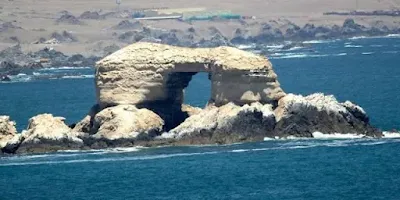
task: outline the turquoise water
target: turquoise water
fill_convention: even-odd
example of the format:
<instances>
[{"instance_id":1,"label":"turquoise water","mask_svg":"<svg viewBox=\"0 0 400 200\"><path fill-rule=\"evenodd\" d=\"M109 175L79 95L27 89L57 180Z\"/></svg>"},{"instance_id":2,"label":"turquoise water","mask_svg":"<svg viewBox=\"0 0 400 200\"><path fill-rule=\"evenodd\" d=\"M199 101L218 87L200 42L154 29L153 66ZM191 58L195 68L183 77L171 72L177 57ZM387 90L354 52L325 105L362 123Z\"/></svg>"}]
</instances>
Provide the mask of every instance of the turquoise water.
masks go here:
<instances>
[{"instance_id":1,"label":"turquoise water","mask_svg":"<svg viewBox=\"0 0 400 200\"><path fill-rule=\"evenodd\" d=\"M334 199L400 199L400 166L399 139L389 139L373 140L361 139L357 140L298 140L276 141L219 146L112 149L100 151L79 152L75 151L22 156L0 157L0 199L57 199L61 200L78 199ZM400 100L400 38L370 38L335 41L315 41L308 47L285 50L278 46L265 47L281 83L285 91L305 95L316 92L322 92L335 95L341 101L350 100L361 105L369 114L374 125L386 130L400 128L400 110L397 105ZM95 102L93 69L74 69L64 68L38 71L34 74L14 77L14 82L0 85L0 114L10 115L17 122L19 130L24 130L30 117L40 113L47 112L66 117L68 122L72 123L81 119ZM204 106L210 95L210 84L206 74L201 73L195 76L186 90L185 101L191 105ZM44 81L39 77L50 74L52 79Z\"/></svg>"}]
</instances>

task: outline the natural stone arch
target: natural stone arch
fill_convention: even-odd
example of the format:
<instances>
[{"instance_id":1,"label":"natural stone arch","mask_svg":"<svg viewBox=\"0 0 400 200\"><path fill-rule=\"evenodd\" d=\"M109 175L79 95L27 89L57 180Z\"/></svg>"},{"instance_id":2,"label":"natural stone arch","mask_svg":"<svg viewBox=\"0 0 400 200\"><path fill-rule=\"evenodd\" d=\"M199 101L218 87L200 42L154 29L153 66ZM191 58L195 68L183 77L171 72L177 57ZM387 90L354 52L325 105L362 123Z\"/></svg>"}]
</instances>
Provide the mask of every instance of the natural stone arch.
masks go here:
<instances>
[{"instance_id":1,"label":"natural stone arch","mask_svg":"<svg viewBox=\"0 0 400 200\"><path fill-rule=\"evenodd\" d=\"M204 48L185 48L153 43L136 43L118 51L98 62L96 66L96 78L97 100L101 108L115 105L128 104L147 108L154 111L161 116L166 113L168 119L179 110L183 102L183 90L188 84L194 74L200 72L206 72L210 74L211 88L211 96L209 103L218 106L231 102L241 105L257 102L276 105L278 100L285 95L281 88L270 62L265 57L230 47Z\"/></svg>"}]
</instances>

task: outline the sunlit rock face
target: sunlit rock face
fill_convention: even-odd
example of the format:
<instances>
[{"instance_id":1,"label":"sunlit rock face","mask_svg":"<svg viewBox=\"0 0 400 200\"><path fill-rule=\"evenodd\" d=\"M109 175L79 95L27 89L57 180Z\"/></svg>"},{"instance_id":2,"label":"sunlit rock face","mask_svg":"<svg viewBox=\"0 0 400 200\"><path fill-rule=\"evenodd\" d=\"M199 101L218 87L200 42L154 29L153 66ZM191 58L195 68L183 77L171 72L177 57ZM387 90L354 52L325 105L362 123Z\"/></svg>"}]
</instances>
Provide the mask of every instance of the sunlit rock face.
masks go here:
<instances>
[{"instance_id":1,"label":"sunlit rock face","mask_svg":"<svg viewBox=\"0 0 400 200\"><path fill-rule=\"evenodd\" d=\"M330 95L325 95L321 93L316 93L304 97L300 95L289 94L279 100L278 106L275 110L275 114L277 122L275 129L275 134L278 136L286 136L313 137L313 132L321 132L327 134L333 134L338 133L345 134L349 133L358 135L362 135L374 137L382 137L382 132L370 125L369 118L364 110L359 106L349 101L342 103L338 102L334 96Z\"/></svg>"},{"instance_id":2,"label":"sunlit rock face","mask_svg":"<svg viewBox=\"0 0 400 200\"><path fill-rule=\"evenodd\" d=\"M206 48L185 48L153 43L135 43L105 58L97 63L97 72L96 76L97 96L99 104L103 106L121 104L144 104L159 101L168 101L182 103L182 91L188 84L192 75L198 72L209 72L212 84L211 97L210 101L218 105L234 102L240 105L253 102L270 103L277 101L285 94L280 87L270 62L265 58L261 56L230 47Z\"/></svg>"},{"instance_id":3,"label":"sunlit rock face","mask_svg":"<svg viewBox=\"0 0 400 200\"><path fill-rule=\"evenodd\" d=\"M219 106L232 102L238 105L242 105L257 102L276 105L278 100L285 95L280 85L269 61L265 57L230 47L206 48L185 48L153 43L136 43L118 51L98 62L96 66L96 86L98 103L102 109L109 106L125 104L134 105L140 108L146 108L159 114L166 122L166 126L175 127L187 116L179 114L183 100L183 91L188 85L193 75L199 72L208 72L211 83L211 96L209 103Z\"/></svg>"}]
</instances>

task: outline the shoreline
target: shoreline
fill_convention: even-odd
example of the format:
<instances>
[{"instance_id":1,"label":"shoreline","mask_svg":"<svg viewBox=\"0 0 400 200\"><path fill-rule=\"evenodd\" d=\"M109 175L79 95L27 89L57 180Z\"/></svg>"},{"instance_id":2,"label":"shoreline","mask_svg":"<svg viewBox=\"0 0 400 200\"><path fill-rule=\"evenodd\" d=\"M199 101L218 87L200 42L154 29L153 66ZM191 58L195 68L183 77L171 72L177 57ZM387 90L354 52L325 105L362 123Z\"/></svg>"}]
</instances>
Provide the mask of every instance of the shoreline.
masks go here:
<instances>
[{"instance_id":1,"label":"shoreline","mask_svg":"<svg viewBox=\"0 0 400 200\"><path fill-rule=\"evenodd\" d=\"M0 62L0 83L11 82L11 76L15 76L27 74L32 74L33 71L43 69L43 70L50 69L62 69L67 67L79 69L85 67L89 67L93 68L95 64L102 57L92 56L86 57L78 53L70 56L51 48L47 48L34 52L23 53L20 45L18 45L8 48L0 52L0 53L4 58ZM289 50L295 48L301 48L308 45L311 46L314 44L328 43L337 41L348 40L384 38L400 38L400 33L390 33L377 36L360 35L348 37L321 39L316 38L312 39L296 40L278 40L265 43L256 43L252 42L238 43L230 43L218 41L215 41L214 46L218 46L222 43L244 50L255 50L257 49L262 50L266 47L277 46L282 47L280 48ZM221 40L226 40L226 38L221 38ZM157 42L163 43L161 40ZM268 54L268 51L264 52ZM195 47L191 46L186 46L189 47Z\"/></svg>"}]
</instances>

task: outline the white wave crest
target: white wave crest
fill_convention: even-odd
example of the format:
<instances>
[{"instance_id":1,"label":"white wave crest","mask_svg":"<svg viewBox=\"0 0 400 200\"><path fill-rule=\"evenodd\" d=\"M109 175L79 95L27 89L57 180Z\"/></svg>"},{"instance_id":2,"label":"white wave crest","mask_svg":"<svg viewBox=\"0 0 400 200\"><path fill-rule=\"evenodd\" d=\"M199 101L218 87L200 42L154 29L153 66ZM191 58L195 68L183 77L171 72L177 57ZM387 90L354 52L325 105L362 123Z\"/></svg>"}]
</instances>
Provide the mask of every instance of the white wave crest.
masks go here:
<instances>
[{"instance_id":1,"label":"white wave crest","mask_svg":"<svg viewBox=\"0 0 400 200\"><path fill-rule=\"evenodd\" d=\"M337 41L338 40L311 40L309 41L304 41L303 44L316 44L329 43Z\"/></svg>"},{"instance_id":2,"label":"white wave crest","mask_svg":"<svg viewBox=\"0 0 400 200\"><path fill-rule=\"evenodd\" d=\"M362 52L362 55L370 55L374 54L374 52Z\"/></svg>"},{"instance_id":3,"label":"white wave crest","mask_svg":"<svg viewBox=\"0 0 400 200\"><path fill-rule=\"evenodd\" d=\"M90 69L93 67L51 67L47 68L39 69L39 71L43 71L56 70L79 70L86 69Z\"/></svg>"},{"instance_id":4,"label":"white wave crest","mask_svg":"<svg viewBox=\"0 0 400 200\"><path fill-rule=\"evenodd\" d=\"M348 48L361 48L364 46L360 45L346 45L343 47Z\"/></svg>"},{"instance_id":5,"label":"white wave crest","mask_svg":"<svg viewBox=\"0 0 400 200\"><path fill-rule=\"evenodd\" d=\"M357 37L352 37L348 39L350 40L355 40L369 38L365 36L355 36Z\"/></svg>"},{"instance_id":6,"label":"white wave crest","mask_svg":"<svg viewBox=\"0 0 400 200\"><path fill-rule=\"evenodd\" d=\"M396 132L388 132L384 131L383 134L384 138L400 138L400 133Z\"/></svg>"},{"instance_id":7,"label":"white wave crest","mask_svg":"<svg viewBox=\"0 0 400 200\"><path fill-rule=\"evenodd\" d=\"M252 49L256 47L256 45L254 44L243 44L235 46L239 49L243 50Z\"/></svg>"},{"instance_id":8,"label":"white wave crest","mask_svg":"<svg viewBox=\"0 0 400 200\"><path fill-rule=\"evenodd\" d=\"M66 79L80 79L88 78L92 78L96 77L93 75L72 75L70 76L64 76L61 78Z\"/></svg>"},{"instance_id":9,"label":"white wave crest","mask_svg":"<svg viewBox=\"0 0 400 200\"><path fill-rule=\"evenodd\" d=\"M330 134L326 134L319 132L316 132L312 133L314 139L351 139L364 138L367 136L365 135L349 133L345 134L338 133Z\"/></svg>"},{"instance_id":10,"label":"white wave crest","mask_svg":"<svg viewBox=\"0 0 400 200\"><path fill-rule=\"evenodd\" d=\"M277 55L280 55L278 54L274 54L276 55L270 57L270 59L282 59L299 58L309 58L326 57L330 55L324 54L317 55L313 55L302 53L288 53L286 54L279 54L281 55L283 56L276 56Z\"/></svg>"},{"instance_id":11,"label":"white wave crest","mask_svg":"<svg viewBox=\"0 0 400 200\"><path fill-rule=\"evenodd\" d=\"M284 47L284 45L282 44L278 45L269 45L265 46L266 48L271 49L280 49Z\"/></svg>"},{"instance_id":12,"label":"white wave crest","mask_svg":"<svg viewBox=\"0 0 400 200\"><path fill-rule=\"evenodd\" d=\"M400 37L400 34L390 34L384 37L392 38L395 37Z\"/></svg>"}]
</instances>

